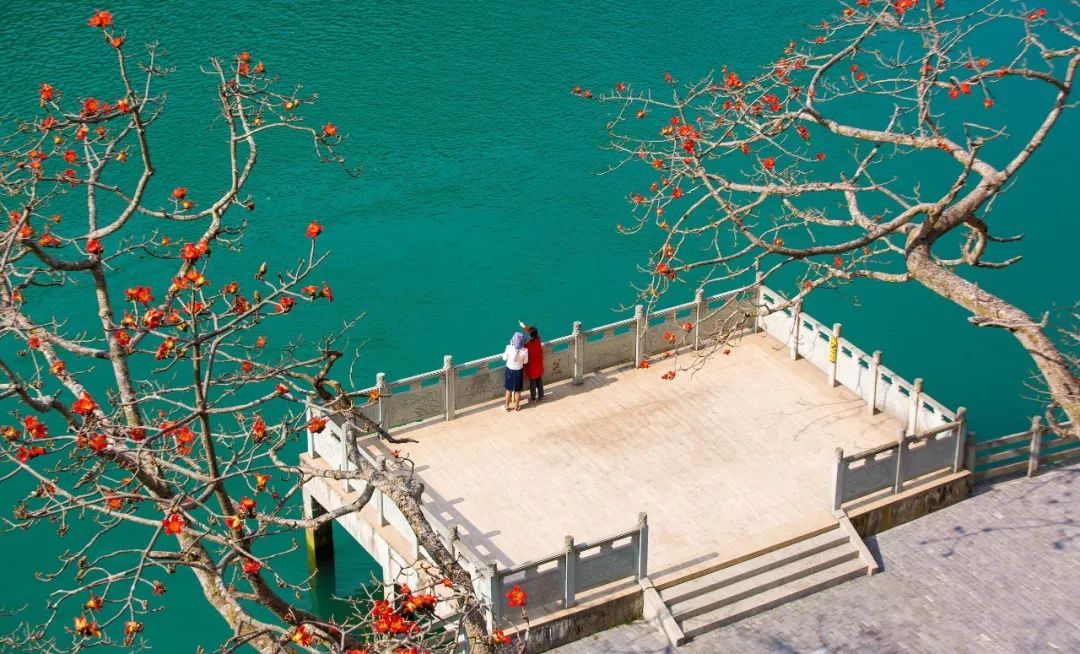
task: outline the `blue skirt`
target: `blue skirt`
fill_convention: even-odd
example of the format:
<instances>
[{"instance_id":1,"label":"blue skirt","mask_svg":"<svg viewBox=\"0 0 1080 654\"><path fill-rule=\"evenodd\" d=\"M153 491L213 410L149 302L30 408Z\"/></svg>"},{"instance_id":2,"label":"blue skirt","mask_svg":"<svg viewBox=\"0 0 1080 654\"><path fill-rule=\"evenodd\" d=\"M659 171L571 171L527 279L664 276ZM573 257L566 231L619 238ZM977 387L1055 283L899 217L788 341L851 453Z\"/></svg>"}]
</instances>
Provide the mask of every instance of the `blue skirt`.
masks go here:
<instances>
[{"instance_id":1,"label":"blue skirt","mask_svg":"<svg viewBox=\"0 0 1080 654\"><path fill-rule=\"evenodd\" d=\"M505 368L504 387L505 390L511 392L521 392L523 389L523 383L524 373L523 369L513 370L507 367Z\"/></svg>"}]
</instances>

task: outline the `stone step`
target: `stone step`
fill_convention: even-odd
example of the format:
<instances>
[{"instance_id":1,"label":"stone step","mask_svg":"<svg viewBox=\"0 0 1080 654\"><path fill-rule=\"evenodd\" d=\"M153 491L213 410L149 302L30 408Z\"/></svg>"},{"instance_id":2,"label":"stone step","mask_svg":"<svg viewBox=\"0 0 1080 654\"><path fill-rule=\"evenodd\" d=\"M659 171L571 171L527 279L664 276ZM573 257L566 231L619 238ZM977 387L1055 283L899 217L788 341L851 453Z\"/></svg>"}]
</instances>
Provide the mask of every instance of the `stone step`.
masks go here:
<instances>
[{"instance_id":1,"label":"stone step","mask_svg":"<svg viewBox=\"0 0 1080 654\"><path fill-rule=\"evenodd\" d=\"M679 622L687 639L738 621L780 605L815 593L848 580L868 574L866 565L856 557L833 566L815 572L809 575L797 577L785 583L754 594L732 603L725 604L709 612Z\"/></svg>"},{"instance_id":2,"label":"stone step","mask_svg":"<svg viewBox=\"0 0 1080 654\"><path fill-rule=\"evenodd\" d=\"M827 549L823 551L796 559L784 565L770 568L756 575L682 602L668 604L677 622L682 622L784 585L797 580L857 559L859 554L850 546L841 546Z\"/></svg>"},{"instance_id":3,"label":"stone step","mask_svg":"<svg viewBox=\"0 0 1080 654\"><path fill-rule=\"evenodd\" d=\"M753 558L663 590L660 595L670 607L757 576L770 570L785 566L795 561L829 550L851 544L848 535L838 527L807 539L793 543L785 547Z\"/></svg>"}]
</instances>

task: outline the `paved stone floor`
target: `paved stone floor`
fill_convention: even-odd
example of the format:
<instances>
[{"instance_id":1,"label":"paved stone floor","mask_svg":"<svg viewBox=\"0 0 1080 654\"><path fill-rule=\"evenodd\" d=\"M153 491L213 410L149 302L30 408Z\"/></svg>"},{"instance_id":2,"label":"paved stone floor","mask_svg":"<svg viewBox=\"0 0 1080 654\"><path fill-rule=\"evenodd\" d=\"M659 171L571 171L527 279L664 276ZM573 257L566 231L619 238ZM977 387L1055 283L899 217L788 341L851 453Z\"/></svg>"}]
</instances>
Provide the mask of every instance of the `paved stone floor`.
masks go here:
<instances>
[{"instance_id":1,"label":"paved stone floor","mask_svg":"<svg viewBox=\"0 0 1080 654\"><path fill-rule=\"evenodd\" d=\"M878 553L885 570L877 575L849 582L703 636L677 651L690 653L770 652L827 654L856 652L999 653L1080 652L1080 469L1080 464L1045 472L1037 477L978 487L974 498L868 540L869 549ZM640 621L555 650L559 654L606 652L621 654L651 654L671 651L662 635Z\"/></svg>"}]
</instances>

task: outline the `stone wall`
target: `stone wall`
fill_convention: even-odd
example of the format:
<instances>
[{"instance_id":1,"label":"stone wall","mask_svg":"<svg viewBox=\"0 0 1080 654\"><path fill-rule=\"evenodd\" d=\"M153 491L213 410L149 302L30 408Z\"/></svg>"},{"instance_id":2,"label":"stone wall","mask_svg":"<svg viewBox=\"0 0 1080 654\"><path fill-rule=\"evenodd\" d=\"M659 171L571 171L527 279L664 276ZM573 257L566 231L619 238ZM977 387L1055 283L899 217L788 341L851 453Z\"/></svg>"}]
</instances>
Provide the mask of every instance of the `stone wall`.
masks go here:
<instances>
[{"instance_id":1,"label":"stone wall","mask_svg":"<svg viewBox=\"0 0 1080 654\"><path fill-rule=\"evenodd\" d=\"M847 511L848 517L860 536L864 538L887 530L961 501L970 495L972 483L972 475L969 471L963 470L934 481L925 483L892 496Z\"/></svg>"},{"instance_id":2,"label":"stone wall","mask_svg":"<svg viewBox=\"0 0 1080 654\"><path fill-rule=\"evenodd\" d=\"M600 599L584 603L567 610L558 611L531 622L527 644L527 651L533 654L546 651L592 635L643 618L643 590L635 581L633 587L607 595Z\"/></svg>"}]
</instances>

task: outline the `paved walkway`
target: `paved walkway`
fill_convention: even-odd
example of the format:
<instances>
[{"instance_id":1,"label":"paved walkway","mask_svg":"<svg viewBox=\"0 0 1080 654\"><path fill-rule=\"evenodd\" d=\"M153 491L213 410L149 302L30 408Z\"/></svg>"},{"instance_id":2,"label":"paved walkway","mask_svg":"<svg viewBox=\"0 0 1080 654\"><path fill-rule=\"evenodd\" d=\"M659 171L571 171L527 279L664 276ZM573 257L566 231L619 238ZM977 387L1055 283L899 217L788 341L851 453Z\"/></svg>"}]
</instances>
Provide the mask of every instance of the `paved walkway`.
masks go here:
<instances>
[{"instance_id":1,"label":"paved walkway","mask_svg":"<svg viewBox=\"0 0 1080 654\"><path fill-rule=\"evenodd\" d=\"M798 652L825 654L854 652L1001 653L1080 652L1080 464L1028 478L978 488L974 498L868 540L869 547L878 550L885 569L878 575L849 582L703 636L677 651L691 653ZM662 635L641 622L608 631L553 651L559 654L606 652L621 654L651 654L671 651Z\"/></svg>"}]
</instances>

